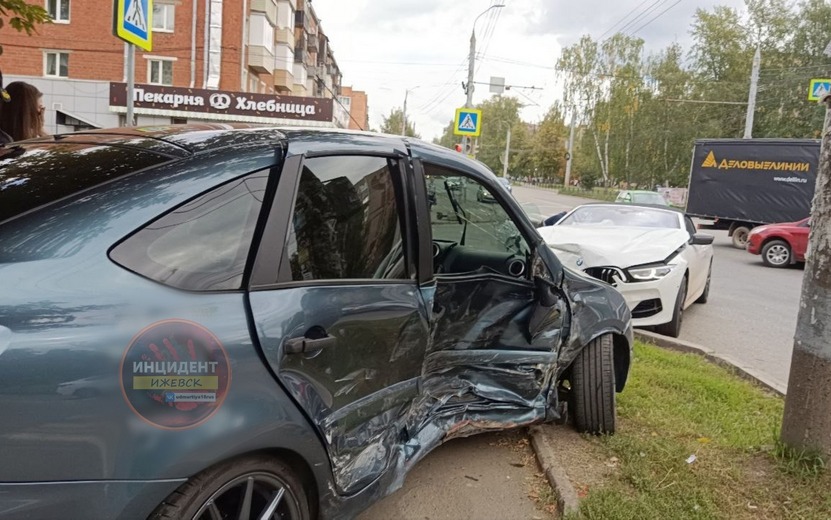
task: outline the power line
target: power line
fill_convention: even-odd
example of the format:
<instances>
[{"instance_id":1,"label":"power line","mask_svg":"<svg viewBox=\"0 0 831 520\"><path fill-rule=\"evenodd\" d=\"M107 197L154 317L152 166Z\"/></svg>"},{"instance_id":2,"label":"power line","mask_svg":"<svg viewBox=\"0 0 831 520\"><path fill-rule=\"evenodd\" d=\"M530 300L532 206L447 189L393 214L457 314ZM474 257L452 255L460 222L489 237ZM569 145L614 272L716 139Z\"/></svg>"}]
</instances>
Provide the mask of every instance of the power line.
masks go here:
<instances>
[{"instance_id":1,"label":"power line","mask_svg":"<svg viewBox=\"0 0 831 520\"><path fill-rule=\"evenodd\" d=\"M669 0L656 0L651 4L642 12L637 16L628 22L622 27L617 30L617 33L622 34L641 20L656 10ZM606 41L612 38L610 37L605 40Z\"/></svg>"},{"instance_id":2,"label":"power line","mask_svg":"<svg viewBox=\"0 0 831 520\"><path fill-rule=\"evenodd\" d=\"M630 36L634 36L636 34L641 30L653 22L675 6L679 4L683 0L676 0L676 2L672 4L647 22L642 25L632 32L631 31Z\"/></svg>"},{"instance_id":3,"label":"power line","mask_svg":"<svg viewBox=\"0 0 831 520\"><path fill-rule=\"evenodd\" d=\"M627 19L630 15L634 14L637 10L650 0L643 0L640 4L625 14L625 16L620 19L614 24L610 27L602 34L598 37L598 41L608 34L616 27L622 22Z\"/></svg>"}]
</instances>

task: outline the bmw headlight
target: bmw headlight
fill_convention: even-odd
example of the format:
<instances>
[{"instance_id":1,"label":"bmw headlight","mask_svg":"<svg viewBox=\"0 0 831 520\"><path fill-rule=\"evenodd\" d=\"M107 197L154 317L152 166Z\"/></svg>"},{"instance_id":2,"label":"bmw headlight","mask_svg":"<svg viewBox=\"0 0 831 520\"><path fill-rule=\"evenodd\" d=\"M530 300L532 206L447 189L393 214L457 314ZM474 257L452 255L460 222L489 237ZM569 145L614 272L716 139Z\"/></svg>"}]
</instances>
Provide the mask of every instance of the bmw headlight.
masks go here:
<instances>
[{"instance_id":1,"label":"bmw headlight","mask_svg":"<svg viewBox=\"0 0 831 520\"><path fill-rule=\"evenodd\" d=\"M671 273L675 266L662 264L653 266L641 267L627 270L634 282L642 282L659 280Z\"/></svg>"}]
</instances>

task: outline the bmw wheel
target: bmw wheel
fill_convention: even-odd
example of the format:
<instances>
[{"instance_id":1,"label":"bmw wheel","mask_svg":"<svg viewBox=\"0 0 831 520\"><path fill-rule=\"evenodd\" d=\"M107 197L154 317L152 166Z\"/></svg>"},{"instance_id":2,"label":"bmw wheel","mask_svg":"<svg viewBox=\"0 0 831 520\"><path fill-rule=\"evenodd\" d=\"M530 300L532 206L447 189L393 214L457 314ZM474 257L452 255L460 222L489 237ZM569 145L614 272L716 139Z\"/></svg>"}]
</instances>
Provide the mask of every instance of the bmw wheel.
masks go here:
<instances>
[{"instance_id":1,"label":"bmw wheel","mask_svg":"<svg viewBox=\"0 0 831 520\"><path fill-rule=\"evenodd\" d=\"M670 322L656 326L655 329L657 333L675 338L679 337L683 319L684 305L687 293L687 280L685 276L682 282L677 295L674 307L672 319Z\"/></svg>"},{"instance_id":2,"label":"bmw wheel","mask_svg":"<svg viewBox=\"0 0 831 520\"><path fill-rule=\"evenodd\" d=\"M774 240L764 245L761 253L762 259L764 264L770 267L776 267L780 268L790 266L792 254L790 246L785 241L779 240Z\"/></svg>"},{"instance_id":3,"label":"bmw wheel","mask_svg":"<svg viewBox=\"0 0 831 520\"><path fill-rule=\"evenodd\" d=\"M153 520L204 520L249 518L254 519L307 520L311 517L308 499L301 483L288 466L279 460L264 456L255 456L214 466L194 476L168 497L149 517Z\"/></svg>"}]
</instances>

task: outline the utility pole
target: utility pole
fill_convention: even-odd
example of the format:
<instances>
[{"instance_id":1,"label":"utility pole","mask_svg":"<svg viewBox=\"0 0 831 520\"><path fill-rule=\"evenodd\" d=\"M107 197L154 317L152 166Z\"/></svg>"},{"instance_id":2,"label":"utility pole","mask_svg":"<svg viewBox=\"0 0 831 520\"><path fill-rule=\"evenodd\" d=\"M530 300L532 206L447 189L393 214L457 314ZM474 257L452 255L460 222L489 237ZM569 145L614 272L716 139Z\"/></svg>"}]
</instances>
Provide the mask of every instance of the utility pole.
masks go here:
<instances>
[{"instance_id":1,"label":"utility pole","mask_svg":"<svg viewBox=\"0 0 831 520\"><path fill-rule=\"evenodd\" d=\"M569 141L568 140L567 158L564 182L564 186L568 187L570 184L571 173L573 158L573 147L575 131L576 115L576 108L572 106Z\"/></svg>"},{"instance_id":2,"label":"utility pole","mask_svg":"<svg viewBox=\"0 0 831 520\"><path fill-rule=\"evenodd\" d=\"M475 63L476 44L475 29L476 23L479 18L491 10L497 8L501 8L505 6L504 4L496 4L491 6L479 14L474 20L470 40L468 63L468 80L465 86L466 94L466 99L465 108L473 108L474 81ZM468 136L463 136L462 144L464 153L468 153L468 147L470 140ZM472 153L472 144L471 151Z\"/></svg>"},{"instance_id":3,"label":"utility pole","mask_svg":"<svg viewBox=\"0 0 831 520\"><path fill-rule=\"evenodd\" d=\"M135 126L136 123L134 113L135 78L135 45L128 43L127 46L127 96L126 119L126 126Z\"/></svg>"},{"instance_id":4,"label":"utility pole","mask_svg":"<svg viewBox=\"0 0 831 520\"><path fill-rule=\"evenodd\" d=\"M401 135L406 137L407 117L407 103L409 90L405 90L405 96L403 106L402 116L402 120Z\"/></svg>"},{"instance_id":5,"label":"utility pole","mask_svg":"<svg viewBox=\"0 0 831 520\"><path fill-rule=\"evenodd\" d=\"M760 69L761 54L760 53L760 44L757 45L753 60L750 89L747 108L744 138L748 139L752 138L752 132L754 119L754 115L756 103L756 98Z\"/></svg>"},{"instance_id":6,"label":"utility pole","mask_svg":"<svg viewBox=\"0 0 831 520\"><path fill-rule=\"evenodd\" d=\"M831 235L831 94L822 101L826 106L826 111L816 185L812 208L810 238L803 282L782 426L781 439L787 446L798 452L819 452L827 461L831 455L831 326L831 251L828 246Z\"/></svg>"},{"instance_id":7,"label":"utility pole","mask_svg":"<svg viewBox=\"0 0 831 520\"><path fill-rule=\"evenodd\" d=\"M511 125L508 124L505 153L503 164L503 172L502 177L507 178L508 171L508 167L510 156L511 129Z\"/></svg>"}]
</instances>

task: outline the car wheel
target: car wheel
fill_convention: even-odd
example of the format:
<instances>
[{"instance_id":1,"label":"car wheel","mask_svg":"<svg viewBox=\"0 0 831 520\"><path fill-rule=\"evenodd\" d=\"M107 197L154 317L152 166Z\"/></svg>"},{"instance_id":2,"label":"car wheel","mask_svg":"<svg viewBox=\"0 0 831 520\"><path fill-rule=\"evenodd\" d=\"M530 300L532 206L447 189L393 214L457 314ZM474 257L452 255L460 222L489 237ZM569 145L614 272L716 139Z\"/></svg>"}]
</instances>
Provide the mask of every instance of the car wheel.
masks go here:
<instances>
[{"instance_id":1,"label":"car wheel","mask_svg":"<svg viewBox=\"0 0 831 520\"><path fill-rule=\"evenodd\" d=\"M750 230L747 226L737 226L733 231L732 238L732 242L735 247L741 249L745 249L746 247L748 237Z\"/></svg>"},{"instance_id":2,"label":"car wheel","mask_svg":"<svg viewBox=\"0 0 831 520\"><path fill-rule=\"evenodd\" d=\"M761 254L763 263L767 266L772 267L786 267L790 265L792 256L792 252L790 247L785 241L779 240L774 240L767 243L763 246Z\"/></svg>"},{"instance_id":3,"label":"car wheel","mask_svg":"<svg viewBox=\"0 0 831 520\"><path fill-rule=\"evenodd\" d=\"M212 520L218 518L278 518L282 520L310 520L310 511L308 501L302 485L289 467L279 460L265 456L255 456L214 466L194 476L170 495L150 516L150 520Z\"/></svg>"},{"instance_id":4,"label":"car wheel","mask_svg":"<svg viewBox=\"0 0 831 520\"><path fill-rule=\"evenodd\" d=\"M676 299L672 319L670 322L656 326L655 329L658 334L677 338L680 334L683 319L684 303L686 299L687 289L687 280L685 276L680 287Z\"/></svg>"},{"instance_id":5,"label":"car wheel","mask_svg":"<svg viewBox=\"0 0 831 520\"><path fill-rule=\"evenodd\" d=\"M703 292L698 298L695 303L702 304L706 304L708 300L709 293L711 281L712 271L712 261L711 263L708 272L705 287Z\"/></svg>"},{"instance_id":6,"label":"car wheel","mask_svg":"<svg viewBox=\"0 0 831 520\"><path fill-rule=\"evenodd\" d=\"M616 417L615 386L615 378L613 360L613 344L611 335L606 334L591 341L579 354L572 365L570 377L572 406L577 431L598 434L614 434Z\"/></svg>"}]
</instances>

